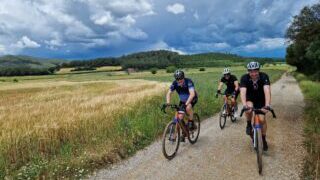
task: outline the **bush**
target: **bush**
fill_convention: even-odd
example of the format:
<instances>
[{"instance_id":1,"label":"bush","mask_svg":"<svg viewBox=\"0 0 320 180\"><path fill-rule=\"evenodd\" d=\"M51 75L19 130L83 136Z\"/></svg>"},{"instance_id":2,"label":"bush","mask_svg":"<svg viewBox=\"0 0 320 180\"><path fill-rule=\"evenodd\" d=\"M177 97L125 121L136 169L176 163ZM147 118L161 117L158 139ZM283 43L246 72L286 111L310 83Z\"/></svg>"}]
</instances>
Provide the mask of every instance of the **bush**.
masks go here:
<instances>
[{"instance_id":1,"label":"bush","mask_svg":"<svg viewBox=\"0 0 320 180\"><path fill-rule=\"evenodd\" d=\"M18 82L18 79L15 78L14 80L13 78L13 82Z\"/></svg>"},{"instance_id":2,"label":"bush","mask_svg":"<svg viewBox=\"0 0 320 180\"><path fill-rule=\"evenodd\" d=\"M202 67L198 70L201 71L205 71L205 68Z\"/></svg>"},{"instance_id":3,"label":"bush","mask_svg":"<svg viewBox=\"0 0 320 180\"><path fill-rule=\"evenodd\" d=\"M158 69L156 68L151 68L150 71L152 74L156 74Z\"/></svg>"},{"instance_id":4,"label":"bush","mask_svg":"<svg viewBox=\"0 0 320 180\"><path fill-rule=\"evenodd\" d=\"M169 73L174 73L177 68L174 66L170 66L166 68L166 72Z\"/></svg>"}]
</instances>

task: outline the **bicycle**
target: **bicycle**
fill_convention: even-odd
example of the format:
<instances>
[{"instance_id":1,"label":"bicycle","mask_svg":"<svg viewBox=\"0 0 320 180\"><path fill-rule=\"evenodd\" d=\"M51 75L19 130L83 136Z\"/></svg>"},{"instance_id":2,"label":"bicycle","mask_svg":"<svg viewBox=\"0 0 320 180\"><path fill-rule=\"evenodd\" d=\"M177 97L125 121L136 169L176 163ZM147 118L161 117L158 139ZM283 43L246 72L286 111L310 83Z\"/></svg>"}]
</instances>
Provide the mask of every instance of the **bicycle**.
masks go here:
<instances>
[{"instance_id":1,"label":"bicycle","mask_svg":"<svg viewBox=\"0 0 320 180\"><path fill-rule=\"evenodd\" d=\"M175 156L178 150L180 143L180 139L181 135L185 135L188 139L191 144L195 144L197 141L199 136L200 130L200 119L198 114L194 113L193 119L196 129L192 130L191 131L185 122L186 117L184 114L183 119L179 119L177 115L186 113L179 111L180 107L178 105L172 104L166 104L160 109L165 113L166 113L165 108L169 107L176 110L175 116L172 121L168 123L164 131L162 141L162 151L164 156L169 160L173 159ZM182 131L179 130L182 129Z\"/></svg>"},{"instance_id":2,"label":"bicycle","mask_svg":"<svg viewBox=\"0 0 320 180\"><path fill-rule=\"evenodd\" d=\"M253 121L252 127L254 127L253 130L253 137L251 136L253 139L253 146L256 151L257 157L258 171L260 175L262 172L262 154L263 150L262 133L262 124L261 124L259 115L256 113L263 112L262 109L250 108L242 108L240 116L241 118L244 112L249 110L252 109L253 113L254 113L252 117L252 123ZM262 108L271 112L273 116L273 118L276 118L276 116L273 109L269 107L270 108Z\"/></svg>"},{"instance_id":3,"label":"bicycle","mask_svg":"<svg viewBox=\"0 0 320 180\"><path fill-rule=\"evenodd\" d=\"M219 115L219 125L222 130L225 126L227 117L230 117L231 122L236 122L237 118L235 116L235 112L237 108L237 104L234 105L236 106L232 106L231 97L234 97L232 96L227 96L227 102L225 99L223 106L221 108ZM216 95L216 99L217 98L219 94L222 96L224 95L223 93L217 93Z\"/></svg>"}]
</instances>

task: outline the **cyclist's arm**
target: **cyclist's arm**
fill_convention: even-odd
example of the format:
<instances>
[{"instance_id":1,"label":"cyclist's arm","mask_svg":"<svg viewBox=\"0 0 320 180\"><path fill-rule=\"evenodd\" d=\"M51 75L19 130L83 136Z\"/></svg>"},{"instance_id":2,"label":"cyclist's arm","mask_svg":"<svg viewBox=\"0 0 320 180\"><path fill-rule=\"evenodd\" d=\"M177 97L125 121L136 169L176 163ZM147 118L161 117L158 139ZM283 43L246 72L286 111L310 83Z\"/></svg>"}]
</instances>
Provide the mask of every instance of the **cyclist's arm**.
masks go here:
<instances>
[{"instance_id":1,"label":"cyclist's arm","mask_svg":"<svg viewBox=\"0 0 320 180\"><path fill-rule=\"evenodd\" d=\"M218 89L216 90L221 90L222 86L223 86L223 82L219 81Z\"/></svg>"},{"instance_id":2,"label":"cyclist's arm","mask_svg":"<svg viewBox=\"0 0 320 180\"><path fill-rule=\"evenodd\" d=\"M234 81L235 89L235 91L238 91L239 89L239 85L238 81Z\"/></svg>"},{"instance_id":3,"label":"cyclist's arm","mask_svg":"<svg viewBox=\"0 0 320 180\"><path fill-rule=\"evenodd\" d=\"M264 85L263 89L264 87L265 101L265 106L270 106L271 102L271 90L270 85Z\"/></svg>"},{"instance_id":4,"label":"cyclist's arm","mask_svg":"<svg viewBox=\"0 0 320 180\"><path fill-rule=\"evenodd\" d=\"M173 92L170 88L168 92L167 91L166 100L167 104L170 104L171 100L171 96Z\"/></svg>"},{"instance_id":5,"label":"cyclist's arm","mask_svg":"<svg viewBox=\"0 0 320 180\"><path fill-rule=\"evenodd\" d=\"M241 99L243 106L246 106L246 96L247 88L245 87L241 87L240 90L241 95L240 93L241 97Z\"/></svg>"},{"instance_id":6,"label":"cyclist's arm","mask_svg":"<svg viewBox=\"0 0 320 180\"><path fill-rule=\"evenodd\" d=\"M189 94L190 92L188 100L186 101L186 105L190 104L195 96L195 90L193 89L189 89Z\"/></svg>"}]
</instances>

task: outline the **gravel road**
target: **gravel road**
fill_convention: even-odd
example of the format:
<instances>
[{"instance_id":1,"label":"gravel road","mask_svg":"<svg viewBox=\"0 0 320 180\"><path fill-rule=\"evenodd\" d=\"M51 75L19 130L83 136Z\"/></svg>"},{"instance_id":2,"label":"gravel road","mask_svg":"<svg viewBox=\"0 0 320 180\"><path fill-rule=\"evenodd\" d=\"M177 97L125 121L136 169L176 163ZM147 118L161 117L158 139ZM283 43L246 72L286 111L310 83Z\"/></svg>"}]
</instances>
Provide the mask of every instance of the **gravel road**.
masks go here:
<instances>
[{"instance_id":1,"label":"gravel road","mask_svg":"<svg viewBox=\"0 0 320 180\"><path fill-rule=\"evenodd\" d=\"M173 160L169 161L162 156L161 147L161 140L156 141L151 145L143 150L139 151L136 155L109 168L101 170L90 176L89 179L192 179L291 179L299 179L303 164L303 159L306 153L303 147L303 121L302 116L304 104L303 100L303 96L297 83L293 77L284 75L279 81L272 85L272 105L277 115L277 119L272 119L271 114L268 115L268 129L267 140L269 144L269 151L263 154L263 172L262 176L258 174L256 162L256 157L249 138L245 133L245 119L243 118L234 123L228 120L224 129L220 129L218 123L218 114L203 121L201 125L201 132L197 143L193 145L189 143L181 143L177 156Z\"/></svg>"}]
</instances>

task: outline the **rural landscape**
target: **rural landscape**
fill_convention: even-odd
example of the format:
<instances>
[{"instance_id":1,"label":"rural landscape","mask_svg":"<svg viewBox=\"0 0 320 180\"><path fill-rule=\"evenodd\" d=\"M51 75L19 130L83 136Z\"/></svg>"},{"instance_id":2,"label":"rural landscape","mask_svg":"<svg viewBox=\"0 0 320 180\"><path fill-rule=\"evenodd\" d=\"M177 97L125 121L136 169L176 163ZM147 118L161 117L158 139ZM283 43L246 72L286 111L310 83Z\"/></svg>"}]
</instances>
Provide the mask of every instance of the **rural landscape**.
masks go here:
<instances>
[{"instance_id":1,"label":"rural landscape","mask_svg":"<svg viewBox=\"0 0 320 180\"><path fill-rule=\"evenodd\" d=\"M230 47L222 44L227 50L211 49L186 53L164 45L159 48L133 49L116 54L96 48L99 52L83 57L80 51L75 53L74 57L61 55L44 55L34 50L43 46L25 36L15 45L4 47L0 36L0 140L0 179L154 179L179 179L189 177L199 179L320 179L320 122L319 118L320 106L320 3L310 3L300 4L300 6L286 27L281 27L282 36L287 40L286 46L281 46L283 55L273 55L269 46L274 43L268 42L264 54L246 54L239 51L228 51ZM245 134L245 117L239 118L233 123L227 120L225 129L219 129L219 113L224 102L221 98L215 97L223 71L226 67L240 80L242 76L248 73L247 64L253 61L259 62L261 72L268 74L271 82L272 105L278 117L274 120L268 113L268 138L271 148L264 155L264 173L259 175L256 171L256 161L250 140ZM161 139L165 128L174 115L175 111L162 112L161 107L166 101L166 95L173 81L176 70L182 70L187 78L192 79L198 95L198 101L193 110L200 115L201 129L198 142L192 145L188 142L180 144L181 148L175 158L169 161L163 157L161 150ZM61 41L42 41L56 53L58 45L67 48ZM120 19L121 23L135 24L134 16ZM137 29L127 26L122 27L115 22L111 22L113 30L119 27L132 31ZM110 21L90 16L98 26ZM80 22L73 24L76 20L60 14L62 19L75 26ZM29 44L30 51L10 51L7 49L25 47ZM171 102L178 105L179 97L175 94ZM4 26L0 16L0 32L10 26ZM176 15L181 11L171 10L167 5L167 11ZM128 6L120 7L111 3L109 7L121 9ZM239 96L238 101L240 113L242 104ZM142 0L143 8L149 0ZM195 19L199 18L198 12L193 14ZM32 3L25 6L36 6L38 3ZM3 6L12 7L7 1ZM7 14L0 6L0 13ZM80 41L86 45L88 39ZM132 42L142 42L135 38ZM82 1L81 8L87 5ZM257 51L265 48L255 47ZM42 6L43 10L51 6ZM150 12L140 16L149 16ZM132 34L144 34L139 31ZM179 10L179 6L171 6ZM71 44L76 44L74 38ZM245 47L253 48L250 44ZM46 11L46 15L53 15Z\"/></svg>"}]
</instances>

